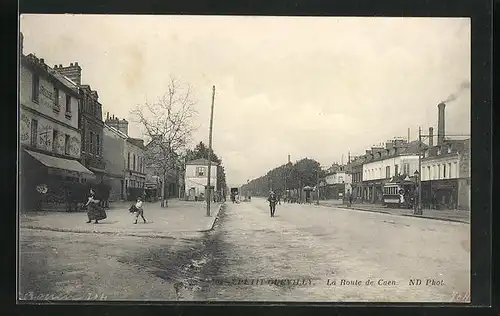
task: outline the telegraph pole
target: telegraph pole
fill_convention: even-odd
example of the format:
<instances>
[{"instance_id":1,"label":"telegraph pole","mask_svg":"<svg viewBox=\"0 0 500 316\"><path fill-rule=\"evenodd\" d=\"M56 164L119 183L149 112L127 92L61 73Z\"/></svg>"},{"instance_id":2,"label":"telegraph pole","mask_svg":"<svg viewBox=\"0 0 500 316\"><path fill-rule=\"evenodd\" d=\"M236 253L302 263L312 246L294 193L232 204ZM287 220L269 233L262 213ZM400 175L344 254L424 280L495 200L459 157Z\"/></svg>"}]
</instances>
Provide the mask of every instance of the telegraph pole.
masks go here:
<instances>
[{"instance_id":1,"label":"telegraph pole","mask_svg":"<svg viewBox=\"0 0 500 316\"><path fill-rule=\"evenodd\" d=\"M212 103L211 108L210 124L209 131L209 147L208 168L208 172L207 187L208 191L207 192L207 207L206 216L211 216L210 210L211 196L211 162L212 146L212 142L213 120L214 104L215 92L215 84L213 87Z\"/></svg>"},{"instance_id":2,"label":"telegraph pole","mask_svg":"<svg viewBox=\"0 0 500 316\"><path fill-rule=\"evenodd\" d=\"M316 186L317 199L317 203L315 204L319 205L319 199L320 201L319 196L319 175L320 171L318 169L317 173Z\"/></svg>"}]
</instances>

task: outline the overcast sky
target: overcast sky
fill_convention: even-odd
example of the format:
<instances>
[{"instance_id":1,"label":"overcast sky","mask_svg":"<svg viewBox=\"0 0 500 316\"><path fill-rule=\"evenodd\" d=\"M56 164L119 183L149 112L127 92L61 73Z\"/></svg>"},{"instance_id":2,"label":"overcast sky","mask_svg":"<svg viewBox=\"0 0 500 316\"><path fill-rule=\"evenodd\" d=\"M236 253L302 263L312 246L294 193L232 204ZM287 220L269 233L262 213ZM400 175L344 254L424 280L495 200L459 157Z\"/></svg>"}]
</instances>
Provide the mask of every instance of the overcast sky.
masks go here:
<instances>
[{"instance_id":1,"label":"overcast sky","mask_svg":"<svg viewBox=\"0 0 500 316\"><path fill-rule=\"evenodd\" d=\"M103 116L107 112L130 120L130 110L138 104L153 100L165 93L171 75L194 85L198 112L197 123L200 127L193 139L208 143L208 132L212 85L216 85L213 146L216 153L222 158L229 184L239 184L262 175L271 169L286 162L288 153L293 161L306 157L316 159L324 166L347 159L348 150L354 155L363 153L366 148L397 136L406 138L410 127L412 140L417 139L419 125L426 131L432 125L437 133L437 104L456 91L460 84L470 80L470 19L439 18L229 17L187 16L25 15L21 19L21 30L24 35L24 54L33 53L51 66L78 61L82 68L82 82L97 90L103 107ZM466 90L446 107L446 133L470 134L470 91ZM128 133L133 137L142 137L141 127L131 122Z\"/></svg>"}]
</instances>

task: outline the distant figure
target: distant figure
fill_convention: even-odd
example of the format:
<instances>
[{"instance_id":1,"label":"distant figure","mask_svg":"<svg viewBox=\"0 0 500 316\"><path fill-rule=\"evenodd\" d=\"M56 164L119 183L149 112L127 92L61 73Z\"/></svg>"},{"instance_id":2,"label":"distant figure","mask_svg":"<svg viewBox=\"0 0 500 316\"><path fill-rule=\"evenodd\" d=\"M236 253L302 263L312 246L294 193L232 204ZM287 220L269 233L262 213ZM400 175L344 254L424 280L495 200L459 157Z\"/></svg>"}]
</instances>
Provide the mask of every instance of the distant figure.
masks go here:
<instances>
[{"instance_id":1,"label":"distant figure","mask_svg":"<svg viewBox=\"0 0 500 316\"><path fill-rule=\"evenodd\" d=\"M137 201L135 205L135 220L134 224L137 224L138 218L140 215L142 218L144 223L146 223L146 220L144 216L144 210L143 212L142 202L143 204L141 197L137 197Z\"/></svg>"},{"instance_id":2,"label":"distant figure","mask_svg":"<svg viewBox=\"0 0 500 316\"><path fill-rule=\"evenodd\" d=\"M90 193L86 205L88 209L87 213L88 219L87 223L91 223L93 219L95 224L98 224L98 221L107 218L106 212L105 212L103 208L99 205L100 201L95 198L95 194L94 190L90 189Z\"/></svg>"},{"instance_id":3,"label":"distant figure","mask_svg":"<svg viewBox=\"0 0 500 316\"><path fill-rule=\"evenodd\" d=\"M353 197L352 192L351 194L348 190L348 195L349 207L353 206L352 205Z\"/></svg>"},{"instance_id":4,"label":"distant figure","mask_svg":"<svg viewBox=\"0 0 500 316\"><path fill-rule=\"evenodd\" d=\"M269 201L269 202L271 217L274 217L275 215L276 208L277 198L274 192L271 191L269 196L267 200Z\"/></svg>"}]
</instances>

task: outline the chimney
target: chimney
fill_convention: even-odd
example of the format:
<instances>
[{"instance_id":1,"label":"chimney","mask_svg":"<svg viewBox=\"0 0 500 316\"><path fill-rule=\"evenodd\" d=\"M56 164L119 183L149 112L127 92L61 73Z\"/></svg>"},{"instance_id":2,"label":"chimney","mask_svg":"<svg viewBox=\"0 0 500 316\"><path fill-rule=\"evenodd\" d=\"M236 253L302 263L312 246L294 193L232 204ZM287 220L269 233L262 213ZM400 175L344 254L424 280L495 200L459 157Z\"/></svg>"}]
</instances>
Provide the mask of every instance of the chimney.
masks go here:
<instances>
[{"instance_id":1,"label":"chimney","mask_svg":"<svg viewBox=\"0 0 500 316\"><path fill-rule=\"evenodd\" d=\"M57 71L61 74L65 76L74 82L78 85L81 85L81 75L82 69L78 64L77 62L73 63L70 63L70 65L64 68L61 64L57 69Z\"/></svg>"},{"instance_id":2,"label":"chimney","mask_svg":"<svg viewBox=\"0 0 500 316\"><path fill-rule=\"evenodd\" d=\"M428 143L429 147L433 147L433 127L429 127L429 141Z\"/></svg>"},{"instance_id":3,"label":"chimney","mask_svg":"<svg viewBox=\"0 0 500 316\"><path fill-rule=\"evenodd\" d=\"M291 158L289 153L288 158L288 163L290 163L291 162Z\"/></svg>"},{"instance_id":4,"label":"chimney","mask_svg":"<svg viewBox=\"0 0 500 316\"><path fill-rule=\"evenodd\" d=\"M441 102L438 106L438 140L437 145L442 145L444 141L445 137L445 108L446 104Z\"/></svg>"}]
</instances>

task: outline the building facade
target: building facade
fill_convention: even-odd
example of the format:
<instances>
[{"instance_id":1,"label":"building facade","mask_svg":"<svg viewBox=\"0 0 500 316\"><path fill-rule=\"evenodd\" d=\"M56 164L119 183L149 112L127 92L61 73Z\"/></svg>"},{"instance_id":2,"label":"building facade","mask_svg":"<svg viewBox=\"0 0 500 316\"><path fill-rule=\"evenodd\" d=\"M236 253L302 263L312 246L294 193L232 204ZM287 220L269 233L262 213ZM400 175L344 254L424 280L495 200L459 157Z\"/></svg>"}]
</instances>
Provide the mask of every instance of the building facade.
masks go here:
<instances>
[{"instance_id":1,"label":"building facade","mask_svg":"<svg viewBox=\"0 0 500 316\"><path fill-rule=\"evenodd\" d=\"M356 199L361 199L362 195L363 170L363 163L364 161L362 156L360 157L354 157L348 164L348 171L351 175L351 184L353 197Z\"/></svg>"},{"instance_id":2,"label":"building facade","mask_svg":"<svg viewBox=\"0 0 500 316\"><path fill-rule=\"evenodd\" d=\"M386 147L374 147L366 151L364 158L362 180L363 178L362 193L362 200L373 203L382 203L383 186L394 176L406 176L410 178L415 178L415 173L418 169L419 151L426 149L428 146L418 141L408 142L400 140L394 140L386 143Z\"/></svg>"},{"instance_id":3,"label":"building facade","mask_svg":"<svg viewBox=\"0 0 500 316\"><path fill-rule=\"evenodd\" d=\"M186 163L185 170L185 197L189 200L202 200L206 194L206 188L208 180L208 165L209 161L206 159L196 159ZM212 190L211 197L218 190L217 185L217 172L218 164L215 162L211 162L211 173L210 178Z\"/></svg>"},{"instance_id":4,"label":"building facade","mask_svg":"<svg viewBox=\"0 0 500 316\"><path fill-rule=\"evenodd\" d=\"M84 200L84 193L81 197L82 185L88 180L92 180L96 176L81 164L81 136L78 124L79 119L78 106L80 96L76 85L67 78L61 75L45 64L44 60L31 54L27 56L21 53L20 60L20 87L19 110L20 123L20 175L22 202L22 209L32 209L55 210L71 208L69 201Z\"/></svg>"},{"instance_id":5,"label":"building facade","mask_svg":"<svg viewBox=\"0 0 500 316\"><path fill-rule=\"evenodd\" d=\"M99 97L97 91L92 90L90 86L81 84L81 73L82 69L76 61L65 68L61 65L57 65L53 68L61 74L68 78L76 84L80 95L79 110L79 118L78 122L81 133L81 144L82 142L81 157L82 163L90 170L96 174L95 184L104 182L105 166L103 155L103 139L104 123L102 120L102 106L98 100Z\"/></svg>"},{"instance_id":6,"label":"building facade","mask_svg":"<svg viewBox=\"0 0 500 316\"><path fill-rule=\"evenodd\" d=\"M110 190L109 202L112 202L126 199L125 182L125 144L128 136L120 131L106 124L105 123L103 133L103 156L105 167L104 183L109 186Z\"/></svg>"},{"instance_id":7,"label":"building facade","mask_svg":"<svg viewBox=\"0 0 500 316\"><path fill-rule=\"evenodd\" d=\"M145 147L142 139L132 138L128 137L125 143L125 192L127 192L127 200L135 200L139 196L143 196L145 187L146 178L144 162L144 153Z\"/></svg>"},{"instance_id":8,"label":"building facade","mask_svg":"<svg viewBox=\"0 0 500 316\"><path fill-rule=\"evenodd\" d=\"M470 153L469 140L457 141L450 141L444 140L440 145L429 148L423 152L423 156L421 164L422 188L422 203L427 207L442 209L463 209L470 210Z\"/></svg>"},{"instance_id":9,"label":"building facade","mask_svg":"<svg viewBox=\"0 0 500 316\"><path fill-rule=\"evenodd\" d=\"M352 175L345 170L345 166L341 166L334 170L330 169L326 174L323 181L323 186L320 190L320 196L324 199L336 199L344 197L347 192L351 192Z\"/></svg>"}]
</instances>

